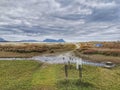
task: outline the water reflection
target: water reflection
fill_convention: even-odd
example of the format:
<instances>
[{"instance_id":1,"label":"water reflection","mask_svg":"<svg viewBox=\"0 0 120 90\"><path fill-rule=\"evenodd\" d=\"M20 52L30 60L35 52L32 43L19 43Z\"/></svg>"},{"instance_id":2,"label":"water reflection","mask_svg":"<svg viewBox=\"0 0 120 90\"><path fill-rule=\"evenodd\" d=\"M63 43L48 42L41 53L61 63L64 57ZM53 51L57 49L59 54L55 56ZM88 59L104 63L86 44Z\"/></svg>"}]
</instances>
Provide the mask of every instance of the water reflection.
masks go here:
<instances>
[{"instance_id":1,"label":"water reflection","mask_svg":"<svg viewBox=\"0 0 120 90\"><path fill-rule=\"evenodd\" d=\"M76 57L70 53L65 53L67 54L53 55L49 55L37 56L30 58L0 58L0 60L35 60L47 63L52 64L64 64L70 62L71 63L75 63L75 65L78 61L80 64L83 64L95 66L103 66L106 64L102 63L96 63L81 59L81 58Z\"/></svg>"},{"instance_id":2,"label":"water reflection","mask_svg":"<svg viewBox=\"0 0 120 90\"><path fill-rule=\"evenodd\" d=\"M106 64L102 63L96 63L85 60L82 59L71 55L66 55L68 54L64 55L55 55L41 56L34 57L31 59L35 60L39 60L39 61L48 63L53 64L64 64L70 62L71 63L75 63L75 65L78 61L80 64L83 64L95 66L103 66Z\"/></svg>"}]
</instances>

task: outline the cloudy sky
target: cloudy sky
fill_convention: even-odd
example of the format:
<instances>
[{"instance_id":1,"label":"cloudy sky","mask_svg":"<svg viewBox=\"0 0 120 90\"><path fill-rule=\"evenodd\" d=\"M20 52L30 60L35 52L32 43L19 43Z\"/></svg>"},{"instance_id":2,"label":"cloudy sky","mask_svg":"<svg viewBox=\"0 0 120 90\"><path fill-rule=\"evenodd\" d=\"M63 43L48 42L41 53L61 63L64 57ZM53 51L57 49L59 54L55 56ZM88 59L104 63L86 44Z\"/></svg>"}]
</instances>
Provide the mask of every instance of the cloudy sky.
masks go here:
<instances>
[{"instance_id":1,"label":"cloudy sky","mask_svg":"<svg viewBox=\"0 0 120 90\"><path fill-rule=\"evenodd\" d=\"M52 38L57 39L62 38L66 40L67 41L76 41L105 40L120 40L120 0L0 0L0 37L4 38L4 39L13 41L16 40L30 39L41 40L48 38Z\"/></svg>"}]
</instances>

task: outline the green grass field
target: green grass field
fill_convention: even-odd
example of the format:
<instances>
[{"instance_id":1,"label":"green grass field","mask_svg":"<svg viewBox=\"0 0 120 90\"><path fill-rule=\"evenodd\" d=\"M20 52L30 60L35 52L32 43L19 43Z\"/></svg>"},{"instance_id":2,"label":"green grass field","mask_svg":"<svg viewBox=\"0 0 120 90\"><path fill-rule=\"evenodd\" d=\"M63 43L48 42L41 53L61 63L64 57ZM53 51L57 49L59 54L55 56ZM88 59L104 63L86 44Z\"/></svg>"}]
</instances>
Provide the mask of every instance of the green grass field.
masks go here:
<instances>
[{"instance_id":1,"label":"green grass field","mask_svg":"<svg viewBox=\"0 0 120 90\"><path fill-rule=\"evenodd\" d=\"M119 65L112 69L108 69L99 67L89 66L84 65L83 68L83 76L82 81L80 81L78 76L78 72L75 68L75 65L72 66L72 69L69 70L69 77L68 81L65 80L64 69L64 65L62 64L46 64L34 61L28 61L23 60L19 61L0 61L0 90L119 90L120 88L120 65Z\"/></svg>"}]
</instances>

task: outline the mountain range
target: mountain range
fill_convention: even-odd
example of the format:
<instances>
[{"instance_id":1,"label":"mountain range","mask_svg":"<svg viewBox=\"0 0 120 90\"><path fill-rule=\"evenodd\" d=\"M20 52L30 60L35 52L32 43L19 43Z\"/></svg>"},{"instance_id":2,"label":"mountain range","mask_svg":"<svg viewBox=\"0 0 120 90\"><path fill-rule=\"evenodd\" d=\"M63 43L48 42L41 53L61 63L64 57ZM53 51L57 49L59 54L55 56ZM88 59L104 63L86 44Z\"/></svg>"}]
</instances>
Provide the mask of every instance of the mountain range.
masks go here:
<instances>
[{"instance_id":1,"label":"mountain range","mask_svg":"<svg viewBox=\"0 0 120 90\"><path fill-rule=\"evenodd\" d=\"M57 39L59 40L51 39L46 39L42 41L45 42L66 42L62 39Z\"/></svg>"},{"instance_id":2,"label":"mountain range","mask_svg":"<svg viewBox=\"0 0 120 90\"><path fill-rule=\"evenodd\" d=\"M7 42L5 39L1 38L0 37L0 42Z\"/></svg>"},{"instance_id":3,"label":"mountain range","mask_svg":"<svg viewBox=\"0 0 120 90\"><path fill-rule=\"evenodd\" d=\"M65 40L63 39L57 39L59 40L53 39L46 39L42 41L32 40L31 40L27 39L29 40L25 40L15 41L18 42L65 42ZM8 41L2 38L0 38L0 42L6 42Z\"/></svg>"},{"instance_id":4,"label":"mountain range","mask_svg":"<svg viewBox=\"0 0 120 90\"><path fill-rule=\"evenodd\" d=\"M17 41L20 42L40 42L36 40L20 40L22 41Z\"/></svg>"}]
</instances>

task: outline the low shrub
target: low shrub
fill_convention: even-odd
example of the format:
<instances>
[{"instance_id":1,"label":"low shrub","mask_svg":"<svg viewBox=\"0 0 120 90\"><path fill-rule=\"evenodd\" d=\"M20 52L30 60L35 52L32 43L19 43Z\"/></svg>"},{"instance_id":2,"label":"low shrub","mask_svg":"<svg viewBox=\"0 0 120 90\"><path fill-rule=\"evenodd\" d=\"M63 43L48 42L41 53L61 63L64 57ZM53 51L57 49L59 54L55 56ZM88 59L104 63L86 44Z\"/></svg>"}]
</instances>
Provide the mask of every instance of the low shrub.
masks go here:
<instances>
[{"instance_id":1,"label":"low shrub","mask_svg":"<svg viewBox=\"0 0 120 90\"><path fill-rule=\"evenodd\" d=\"M120 50L118 49L119 50L113 49L89 49L85 50L79 51L80 52L83 54L100 54L110 56L120 56Z\"/></svg>"}]
</instances>

